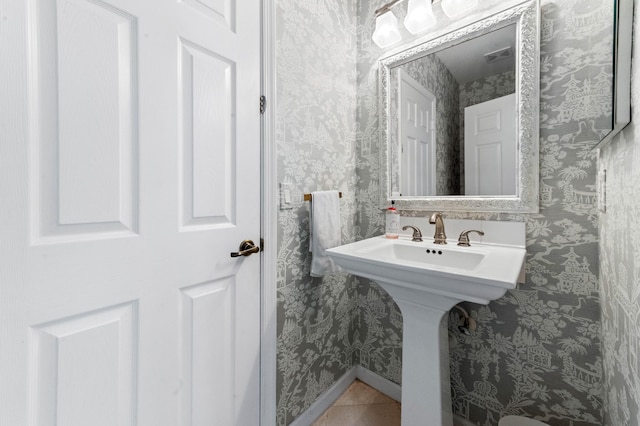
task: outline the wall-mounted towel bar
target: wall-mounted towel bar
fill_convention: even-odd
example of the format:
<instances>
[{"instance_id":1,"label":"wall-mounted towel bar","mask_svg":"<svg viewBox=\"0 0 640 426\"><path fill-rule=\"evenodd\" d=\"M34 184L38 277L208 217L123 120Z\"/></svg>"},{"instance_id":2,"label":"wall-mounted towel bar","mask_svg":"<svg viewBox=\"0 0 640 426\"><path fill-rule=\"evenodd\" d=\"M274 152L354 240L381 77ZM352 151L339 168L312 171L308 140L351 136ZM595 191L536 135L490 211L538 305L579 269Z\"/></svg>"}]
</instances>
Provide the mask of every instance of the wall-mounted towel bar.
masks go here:
<instances>
[{"instance_id":1,"label":"wall-mounted towel bar","mask_svg":"<svg viewBox=\"0 0 640 426\"><path fill-rule=\"evenodd\" d=\"M304 201L312 201L312 194L308 193L306 194L304 194ZM342 198L342 192L338 192L339 198Z\"/></svg>"}]
</instances>

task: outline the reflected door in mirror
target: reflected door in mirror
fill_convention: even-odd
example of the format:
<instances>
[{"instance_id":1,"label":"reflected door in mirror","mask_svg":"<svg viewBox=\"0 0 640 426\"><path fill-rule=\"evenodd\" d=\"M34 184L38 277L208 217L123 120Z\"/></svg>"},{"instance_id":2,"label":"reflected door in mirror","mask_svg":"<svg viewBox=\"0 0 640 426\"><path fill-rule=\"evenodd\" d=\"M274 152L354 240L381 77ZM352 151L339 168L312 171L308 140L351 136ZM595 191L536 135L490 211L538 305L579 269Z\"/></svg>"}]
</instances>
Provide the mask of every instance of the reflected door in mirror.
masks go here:
<instances>
[{"instance_id":1,"label":"reflected door in mirror","mask_svg":"<svg viewBox=\"0 0 640 426\"><path fill-rule=\"evenodd\" d=\"M434 119L436 105L435 96L407 74L399 69L399 133L401 164L401 183L400 190L401 194L408 194L420 196L436 195L436 167L435 160L436 156Z\"/></svg>"},{"instance_id":2,"label":"reflected door in mirror","mask_svg":"<svg viewBox=\"0 0 640 426\"><path fill-rule=\"evenodd\" d=\"M517 140L515 128L515 93L465 108L465 181L465 195L516 195L516 180Z\"/></svg>"}]
</instances>

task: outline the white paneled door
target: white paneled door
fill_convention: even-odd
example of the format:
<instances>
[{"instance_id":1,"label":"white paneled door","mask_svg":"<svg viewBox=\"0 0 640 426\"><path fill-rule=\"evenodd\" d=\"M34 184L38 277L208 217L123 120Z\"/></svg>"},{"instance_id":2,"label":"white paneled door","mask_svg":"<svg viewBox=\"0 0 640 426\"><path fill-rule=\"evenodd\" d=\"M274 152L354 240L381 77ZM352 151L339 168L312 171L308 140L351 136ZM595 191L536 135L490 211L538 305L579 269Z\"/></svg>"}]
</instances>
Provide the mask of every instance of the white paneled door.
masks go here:
<instances>
[{"instance_id":1,"label":"white paneled door","mask_svg":"<svg viewBox=\"0 0 640 426\"><path fill-rule=\"evenodd\" d=\"M260 1L251 0L1 0L0 15L0 426L249 426L259 424L260 255L230 257L244 239L260 242Z\"/></svg>"},{"instance_id":2,"label":"white paneled door","mask_svg":"<svg viewBox=\"0 0 640 426\"><path fill-rule=\"evenodd\" d=\"M465 110L465 132L464 136L465 154L465 195L516 195L516 178L517 146L515 108L515 93L464 108Z\"/></svg>"},{"instance_id":3,"label":"white paneled door","mask_svg":"<svg viewBox=\"0 0 640 426\"><path fill-rule=\"evenodd\" d=\"M411 196L421 196L436 195L436 150L435 129L436 97L402 69L398 69L398 79L399 83L398 94L399 103L398 108L400 151L400 191L402 195Z\"/></svg>"}]
</instances>

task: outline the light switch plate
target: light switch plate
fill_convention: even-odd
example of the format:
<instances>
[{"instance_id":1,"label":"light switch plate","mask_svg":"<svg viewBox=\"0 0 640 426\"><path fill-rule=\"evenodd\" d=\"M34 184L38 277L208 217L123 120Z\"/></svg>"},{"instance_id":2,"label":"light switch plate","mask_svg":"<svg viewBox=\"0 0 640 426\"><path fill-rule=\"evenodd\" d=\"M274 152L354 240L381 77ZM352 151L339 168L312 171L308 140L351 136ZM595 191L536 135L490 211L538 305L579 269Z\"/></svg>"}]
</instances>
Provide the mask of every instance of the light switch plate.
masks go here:
<instances>
[{"instance_id":1,"label":"light switch plate","mask_svg":"<svg viewBox=\"0 0 640 426\"><path fill-rule=\"evenodd\" d=\"M606 169L601 169L598 174L597 185L597 190L598 208L601 213L606 213Z\"/></svg>"},{"instance_id":2,"label":"light switch plate","mask_svg":"<svg viewBox=\"0 0 640 426\"><path fill-rule=\"evenodd\" d=\"M293 199L292 190L292 184L290 183L280 182L280 210L293 209L293 204L292 197Z\"/></svg>"}]
</instances>

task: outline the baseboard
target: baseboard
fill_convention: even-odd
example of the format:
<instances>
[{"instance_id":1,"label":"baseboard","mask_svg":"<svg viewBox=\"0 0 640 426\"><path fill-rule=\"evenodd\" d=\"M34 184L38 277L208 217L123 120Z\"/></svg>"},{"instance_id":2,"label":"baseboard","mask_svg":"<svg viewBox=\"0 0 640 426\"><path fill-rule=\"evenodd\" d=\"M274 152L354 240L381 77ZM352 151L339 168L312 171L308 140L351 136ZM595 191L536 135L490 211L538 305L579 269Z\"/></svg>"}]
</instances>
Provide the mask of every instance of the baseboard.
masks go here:
<instances>
[{"instance_id":1,"label":"baseboard","mask_svg":"<svg viewBox=\"0 0 640 426\"><path fill-rule=\"evenodd\" d=\"M401 403L401 386L357 364L356 369L356 378L389 397ZM463 418L453 414L453 426L476 426L476 425Z\"/></svg>"},{"instance_id":2,"label":"baseboard","mask_svg":"<svg viewBox=\"0 0 640 426\"><path fill-rule=\"evenodd\" d=\"M310 426L329 408L333 405L346 389L356 380L356 367L354 366L335 382L329 389L319 396L313 404L303 413L292 422L289 426Z\"/></svg>"},{"instance_id":3,"label":"baseboard","mask_svg":"<svg viewBox=\"0 0 640 426\"><path fill-rule=\"evenodd\" d=\"M333 405L352 383L357 379L398 402L401 402L401 386L359 365L350 369L341 377L326 391L302 414L292 422L289 426L309 426L319 419L322 414ZM474 426L476 425L458 416L453 415L453 426Z\"/></svg>"},{"instance_id":4,"label":"baseboard","mask_svg":"<svg viewBox=\"0 0 640 426\"><path fill-rule=\"evenodd\" d=\"M398 402L401 402L401 386L357 364L356 369L356 378L373 388Z\"/></svg>"}]
</instances>

